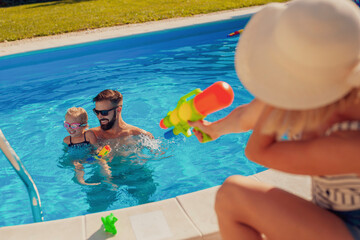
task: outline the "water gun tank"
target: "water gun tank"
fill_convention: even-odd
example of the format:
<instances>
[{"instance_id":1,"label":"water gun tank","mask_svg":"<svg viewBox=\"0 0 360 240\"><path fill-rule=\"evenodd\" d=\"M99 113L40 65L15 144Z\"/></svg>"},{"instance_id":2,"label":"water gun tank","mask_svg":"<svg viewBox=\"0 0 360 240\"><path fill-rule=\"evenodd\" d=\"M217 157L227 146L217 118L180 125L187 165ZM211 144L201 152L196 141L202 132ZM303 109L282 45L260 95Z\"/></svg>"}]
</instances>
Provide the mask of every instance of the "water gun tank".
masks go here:
<instances>
[{"instance_id":1,"label":"water gun tank","mask_svg":"<svg viewBox=\"0 0 360 240\"><path fill-rule=\"evenodd\" d=\"M225 82L220 81L213 84L207 88L202 92L196 96L195 95L194 101L194 105L196 109L201 115L206 116L212 113L227 107L230 106L234 98L234 93L230 85Z\"/></svg>"}]
</instances>

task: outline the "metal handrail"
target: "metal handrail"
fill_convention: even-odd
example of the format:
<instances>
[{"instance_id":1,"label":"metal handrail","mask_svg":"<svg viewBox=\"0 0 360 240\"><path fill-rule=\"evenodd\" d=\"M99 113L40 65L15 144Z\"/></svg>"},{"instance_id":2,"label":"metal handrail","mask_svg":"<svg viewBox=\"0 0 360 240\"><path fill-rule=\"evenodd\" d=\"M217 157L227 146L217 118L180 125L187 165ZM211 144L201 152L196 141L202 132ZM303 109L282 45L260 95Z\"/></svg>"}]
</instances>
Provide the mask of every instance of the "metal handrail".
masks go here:
<instances>
[{"instance_id":1,"label":"metal handrail","mask_svg":"<svg viewBox=\"0 0 360 240\"><path fill-rule=\"evenodd\" d=\"M30 175L27 171L19 158L6 139L0 128L0 147L2 151L14 169L25 185L30 199L31 206L34 222L43 222L43 213L41 207L41 203L39 194L36 186L33 180Z\"/></svg>"}]
</instances>

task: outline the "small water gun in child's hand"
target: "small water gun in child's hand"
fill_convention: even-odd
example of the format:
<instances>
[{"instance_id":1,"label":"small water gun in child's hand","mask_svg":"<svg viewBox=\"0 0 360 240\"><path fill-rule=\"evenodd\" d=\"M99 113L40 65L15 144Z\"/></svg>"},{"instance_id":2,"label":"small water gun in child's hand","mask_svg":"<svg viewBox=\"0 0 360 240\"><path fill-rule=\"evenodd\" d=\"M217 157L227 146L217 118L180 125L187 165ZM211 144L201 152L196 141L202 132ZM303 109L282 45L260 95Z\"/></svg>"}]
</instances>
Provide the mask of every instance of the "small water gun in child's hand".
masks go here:
<instances>
[{"instance_id":1,"label":"small water gun in child's hand","mask_svg":"<svg viewBox=\"0 0 360 240\"><path fill-rule=\"evenodd\" d=\"M175 127L164 134L164 138L168 139L180 133L184 134L187 137L192 136L191 128L187 121L196 121L204 119L207 115L227 107L233 102L234 94L230 85L225 82L219 81L202 91L199 88L194 90L180 98L175 109L167 113L167 116L160 121L160 127L164 129ZM207 142L212 140L210 136L202 132L203 138L203 142ZM189 100L186 99L194 95L196 96ZM200 129L195 129L200 132Z\"/></svg>"},{"instance_id":2,"label":"small water gun in child's hand","mask_svg":"<svg viewBox=\"0 0 360 240\"><path fill-rule=\"evenodd\" d=\"M103 147L96 157L99 158L101 158L107 155L111 152L111 149L109 145L107 145Z\"/></svg>"},{"instance_id":3,"label":"small water gun in child's hand","mask_svg":"<svg viewBox=\"0 0 360 240\"><path fill-rule=\"evenodd\" d=\"M87 159L87 160L85 161L90 162L101 159L102 158L109 154L111 151L111 149L109 145L105 145L107 146L104 146L96 156L93 156Z\"/></svg>"}]
</instances>

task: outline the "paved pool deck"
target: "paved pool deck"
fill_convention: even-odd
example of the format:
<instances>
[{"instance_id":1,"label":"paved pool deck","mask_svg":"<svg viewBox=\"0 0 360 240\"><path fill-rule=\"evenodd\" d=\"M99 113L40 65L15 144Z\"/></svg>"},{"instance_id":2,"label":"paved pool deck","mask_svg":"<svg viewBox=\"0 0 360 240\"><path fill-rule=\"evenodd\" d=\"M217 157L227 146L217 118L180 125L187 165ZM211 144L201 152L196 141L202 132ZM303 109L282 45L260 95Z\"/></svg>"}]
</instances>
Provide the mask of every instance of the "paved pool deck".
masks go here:
<instances>
[{"instance_id":1,"label":"paved pool deck","mask_svg":"<svg viewBox=\"0 0 360 240\"><path fill-rule=\"evenodd\" d=\"M105 239L130 240L190 239L195 240L201 239L212 240L221 239L214 209L215 196L219 186L165 200L108 212L103 212L53 221L15 226L4 227L0 228L0 238L8 240L58 240L101 240ZM257 11L262 7L249 8L196 16L188 18L180 18L147 23L122 26L51 36L11 42L0 43L0 56L4 56L18 53L100 40L185 26L229 19L241 15L251 14ZM309 177L285 174L277 171L268 170L248 177L261 182L269 183L310 200L310 181ZM117 234L114 235L104 232L101 218L110 214L112 213L119 219L116 223Z\"/></svg>"}]
</instances>

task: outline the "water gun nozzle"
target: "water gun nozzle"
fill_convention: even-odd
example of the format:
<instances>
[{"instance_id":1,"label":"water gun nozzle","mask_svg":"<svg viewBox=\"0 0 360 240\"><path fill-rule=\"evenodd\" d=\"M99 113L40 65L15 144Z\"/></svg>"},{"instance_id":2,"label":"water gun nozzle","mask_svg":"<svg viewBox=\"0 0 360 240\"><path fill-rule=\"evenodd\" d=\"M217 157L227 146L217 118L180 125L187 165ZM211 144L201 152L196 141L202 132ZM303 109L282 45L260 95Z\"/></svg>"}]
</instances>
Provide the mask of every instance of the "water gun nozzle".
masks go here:
<instances>
[{"instance_id":1,"label":"water gun nozzle","mask_svg":"<svg viewBox=\"0 0 360 240\"><path fill-rule=\"evenodd\" d=\"M166 127L164 123L164 119L161 120L159 126L160 124L160 128L165 129L169 128L167 127Z\"/></svg>"}]
</instances>

